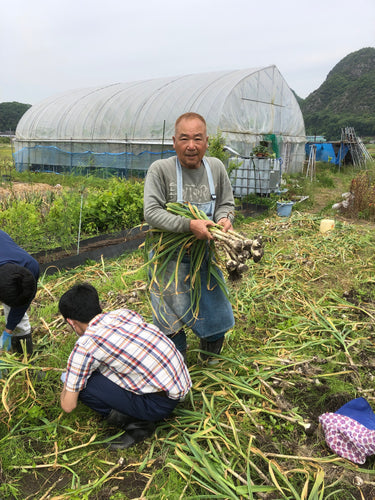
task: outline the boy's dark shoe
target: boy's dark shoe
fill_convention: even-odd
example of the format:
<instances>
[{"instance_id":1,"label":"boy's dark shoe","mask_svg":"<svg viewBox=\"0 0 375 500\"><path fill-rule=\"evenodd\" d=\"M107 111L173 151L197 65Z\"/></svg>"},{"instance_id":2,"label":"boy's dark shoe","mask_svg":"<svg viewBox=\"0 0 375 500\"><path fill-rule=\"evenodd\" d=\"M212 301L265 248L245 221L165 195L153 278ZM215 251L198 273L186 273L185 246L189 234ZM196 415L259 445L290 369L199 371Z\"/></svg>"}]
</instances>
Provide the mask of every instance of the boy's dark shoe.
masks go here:
<instances>
[{"instance_id":1,"label":"boy's dark shoe","mask_svg":"<svg viewBox=\"0 0 375 500\"><path fill-rule=\"evenodd\" d=\"M112 408L109 414L105 419L106 423L111 426L116 427L120 429L125 429L126 426L132 422L134 422L136 419L128 415L122 413Z\"/></svg>"},{"instance_id":2,"label":"boy's dark shoe","mask_svg":"<svg viewBox=\"0 0 375 500\"><path fill-rule=\"evenodd\" d=\"M144 421L138 420L140 421L134 421L128 424L125 428L125 434L117 438L109 443L109 450L116 450L129 448L143 441L154 434L156 427L155 422Z\"/></svg>"},{"instance_id":3,"label":"boy's dark shoe","mask_svg":"<svg viewBox=\"0 0 375 500\"><path fill-rule=\"evenodd\" d=\"M208 342L208 341L204 339L200 339L200 343L199 348L203 351L207 351L204 353L200 353L200 358L204 361L213 362L214 360L214 356L220 354L223 344L224 340L224 336L212 342Z\"/></svg>"},{"instance_id":4,"label":"boy's dark shoe","mask_svg":"<svg viewBox=\"0 0 375 500\"><path fill-rule=\"evenodd\" d=\"M23 344L25 344L26 351L29 356L33 353L33 348L32 335L30 332L29 334L16 336L17 335L12 335L11 342L11 347L13 351L19 353L19 354L23 354Z\"/></svg>"}]
</instances>

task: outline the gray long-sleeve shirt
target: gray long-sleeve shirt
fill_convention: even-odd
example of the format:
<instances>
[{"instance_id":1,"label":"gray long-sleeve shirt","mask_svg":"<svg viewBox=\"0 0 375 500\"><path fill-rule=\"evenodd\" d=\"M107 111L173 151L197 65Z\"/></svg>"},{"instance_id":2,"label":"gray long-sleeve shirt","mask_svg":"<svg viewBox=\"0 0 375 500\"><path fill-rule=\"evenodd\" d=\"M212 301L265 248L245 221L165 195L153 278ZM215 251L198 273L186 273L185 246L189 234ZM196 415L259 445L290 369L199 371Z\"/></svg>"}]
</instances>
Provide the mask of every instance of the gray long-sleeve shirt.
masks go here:
<instances>
[{"instance_id":1,"label":"gray long-sleeve shirt","mask_svg":"<svg viewBox=\"0 0 375 500\"><path fill-rule=\"evenodd\" d=\"M149 167L145 181L144 190L144 216L147 223L152 227L173 232L189 232L190 220L181 216L177 216L166 211L165 207L167 202L177 202L176 156L170 158L156 161ZM216 199L215 211L213 221L217 222L222 218L228 217L233 219L234 211L234 200L232 187L224 165L219 159L212 157L207 157L211 170L215 189ZM182 166L183 190L183 201L194 203L205 203L211 201L211 196L205 167L202 163L198 169L189 169Z\"/></svg>"}]
</instances>

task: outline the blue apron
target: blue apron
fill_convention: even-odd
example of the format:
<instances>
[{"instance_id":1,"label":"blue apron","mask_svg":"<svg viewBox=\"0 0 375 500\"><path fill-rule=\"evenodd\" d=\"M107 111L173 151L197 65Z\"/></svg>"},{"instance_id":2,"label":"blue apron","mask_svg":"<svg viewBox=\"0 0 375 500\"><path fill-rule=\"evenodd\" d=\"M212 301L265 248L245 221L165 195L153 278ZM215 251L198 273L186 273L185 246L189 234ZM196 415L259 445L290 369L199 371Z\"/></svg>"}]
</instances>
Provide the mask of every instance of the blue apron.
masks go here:
<instances>
[{"instance_id":1,"label":"blue apron","mask_svg":"<svg viewBox=\"0 0 375 500\"><path fill-rule=\"evenodd\" d=\"M209 275L207 257L203 262L200 270L201 280L201 297L199 303L199 313L197 319L191 312L190 278L186 278L190 272L189 256L185 255L179 266L177 285L174 280L168 288L161 293L155 285L150 295L153 311L153 321L165 334L169 335L181 329L184 325L191 328L194 333L200 338L205 338L217 335L223 334L234 326L234 317L230 302L213 277ZM211 197L211 201L204 203L193 203L212 220L214 216L216 198L212 174L208 161L203 157L203 163L206 169ZM177 195L177 202L183 203L183 192L182 169L180 163L176 157ZM165 282L169 282L169 277L175 269L176 261L168 263L164 278ZM208 276L210 280L210 289L206 287ZM218 268L218 272L222 275Z\"/></svg>"},{"instance_id":2,"label":"blue apron","mask_svg":"<svg viewBox=\"0 0 375 500\"><path fill-rule=\"evenodd\" d=\"M209 218L209 219L213 220L215 208L216 201L216 197L214 184L211 170L207 160L203 157L203 163L207 174L210 192L211 198L211 202L201 203L193 203L196 207L204 212ZM177 202L184 203L183 196L183 187L182 172L182 168L179 161L176 156L176 166L177 188Z\"/></svg>"}]
</instances>

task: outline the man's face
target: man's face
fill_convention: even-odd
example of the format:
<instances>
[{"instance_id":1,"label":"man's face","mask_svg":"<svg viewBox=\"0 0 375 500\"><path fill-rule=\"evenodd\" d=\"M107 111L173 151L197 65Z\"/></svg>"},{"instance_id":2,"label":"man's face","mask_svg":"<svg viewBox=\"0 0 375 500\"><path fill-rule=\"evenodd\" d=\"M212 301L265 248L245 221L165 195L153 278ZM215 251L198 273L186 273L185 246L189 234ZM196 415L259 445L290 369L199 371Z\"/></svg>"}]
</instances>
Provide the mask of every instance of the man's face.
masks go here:
<instances>
[{"instance_id":1,"label":"man's face","mask_svg":"<svg viewBox=\"0 0 375 500\"><path fill-rule=\"evenodd\" d=\"M186 168L193 169L199 168L203 157L208 147L208 139L205 124L197 118L192 118L188 119L183 119L178 123L173 140L175 150L181 165Z\"/></svg>"}]
</instances>

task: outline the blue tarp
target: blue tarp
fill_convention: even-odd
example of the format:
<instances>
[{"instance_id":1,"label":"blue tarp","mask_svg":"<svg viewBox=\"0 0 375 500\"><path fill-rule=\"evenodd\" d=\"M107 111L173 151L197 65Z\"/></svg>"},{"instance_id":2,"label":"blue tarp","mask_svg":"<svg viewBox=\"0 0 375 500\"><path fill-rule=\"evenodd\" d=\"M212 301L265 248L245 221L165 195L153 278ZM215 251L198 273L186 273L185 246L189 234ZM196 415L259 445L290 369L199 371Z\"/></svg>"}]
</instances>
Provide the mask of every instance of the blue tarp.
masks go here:
<instances>
[{"instance_id":1,"label":"blue tarp","mask_svg":"<svg viewBox=\"0 0 375 500\"><path fill-rule=\"evenodd\" d=\"M342 163L349 149L348 145L341 143L336 155L334 147L332 143L306 143L306 154L309 158L311 148L314 147L316 148L316 161L332 163L339 165Z\"/></svg>"}]
</instances>

